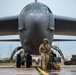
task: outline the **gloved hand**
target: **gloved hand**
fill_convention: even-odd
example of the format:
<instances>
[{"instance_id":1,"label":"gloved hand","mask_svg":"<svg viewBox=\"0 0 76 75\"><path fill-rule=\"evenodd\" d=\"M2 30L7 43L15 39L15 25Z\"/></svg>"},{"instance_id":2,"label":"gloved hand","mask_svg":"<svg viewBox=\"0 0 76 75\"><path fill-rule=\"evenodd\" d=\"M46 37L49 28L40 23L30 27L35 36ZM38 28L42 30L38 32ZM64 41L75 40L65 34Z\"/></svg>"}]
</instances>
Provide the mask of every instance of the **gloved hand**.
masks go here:
<instances>
[{"instance_id":1,"label":"gloved hand","mask_svg":"<svg viewBox=\"0 0 76 75\"><path fill-rule=\"evenodd\" d=\"M44 50L44 53L48 53L48 51L46 50Z\"/></svg>"}]
</instances>

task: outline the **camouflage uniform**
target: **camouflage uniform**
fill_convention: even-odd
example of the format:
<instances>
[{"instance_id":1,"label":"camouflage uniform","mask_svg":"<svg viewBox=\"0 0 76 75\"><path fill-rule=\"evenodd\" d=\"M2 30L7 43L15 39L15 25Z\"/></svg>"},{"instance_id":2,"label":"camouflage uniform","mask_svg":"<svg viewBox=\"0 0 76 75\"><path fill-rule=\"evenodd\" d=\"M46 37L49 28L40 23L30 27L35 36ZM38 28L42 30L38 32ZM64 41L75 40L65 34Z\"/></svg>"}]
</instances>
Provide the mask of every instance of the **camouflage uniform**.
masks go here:
<instances>
[{"instance_id":1,"label":"camouflage uniform","mask_svg":"<svg viewBox=\"0 0 76 75\"><path fill-rule=\"evenodd\" d=\"M44 46L44 43L42 43L39 48L39 52L41 55L41 59L42 63L41 61L42 65L42 69L45 70L47 70L47 64L49 61L49 55L51 52L51 48L49 44L48 43L46 44ZM45 38L43 41L47 40L46 41L48 42L48 39Z\"/></svg>"}]
</instances>

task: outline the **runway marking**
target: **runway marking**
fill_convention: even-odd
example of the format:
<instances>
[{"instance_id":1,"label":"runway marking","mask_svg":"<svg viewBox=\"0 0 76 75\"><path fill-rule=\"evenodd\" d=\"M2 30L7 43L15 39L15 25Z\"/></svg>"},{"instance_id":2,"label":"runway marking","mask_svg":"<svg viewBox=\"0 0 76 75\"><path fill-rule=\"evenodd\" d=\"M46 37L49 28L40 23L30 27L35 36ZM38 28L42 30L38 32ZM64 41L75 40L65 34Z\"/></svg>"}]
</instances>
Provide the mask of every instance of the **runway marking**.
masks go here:
<instances>
[{"instance_id":1,"label":"runway marking","mask_svg":"<svg viewBox=\"0 0 76 75\"><path fill-rule=\"evenodd\" d=\"M44 71L38 67L37 66L38 71L39 71L44 75L50 75Z\"/></svg>"}]
</instances>

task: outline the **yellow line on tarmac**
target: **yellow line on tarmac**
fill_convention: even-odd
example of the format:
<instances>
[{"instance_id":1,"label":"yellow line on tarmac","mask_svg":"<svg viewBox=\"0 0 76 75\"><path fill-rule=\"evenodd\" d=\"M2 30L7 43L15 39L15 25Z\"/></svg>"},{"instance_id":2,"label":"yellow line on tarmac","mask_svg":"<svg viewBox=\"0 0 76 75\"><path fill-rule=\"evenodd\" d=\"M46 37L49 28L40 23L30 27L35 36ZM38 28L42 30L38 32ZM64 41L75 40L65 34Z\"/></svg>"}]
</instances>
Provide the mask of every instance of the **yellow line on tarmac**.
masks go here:
<instances>
[{"instance_id":1,"label":"yellow line on tarmac","mask_svg":"<svg viewBox=\"0 0 76 75\"><path fill-rule=\"evenodd\" d=\"M49 74L42 70L43 69L38 68L39 71L44 75L49 75Z\"/></svg>"}]
</instances>

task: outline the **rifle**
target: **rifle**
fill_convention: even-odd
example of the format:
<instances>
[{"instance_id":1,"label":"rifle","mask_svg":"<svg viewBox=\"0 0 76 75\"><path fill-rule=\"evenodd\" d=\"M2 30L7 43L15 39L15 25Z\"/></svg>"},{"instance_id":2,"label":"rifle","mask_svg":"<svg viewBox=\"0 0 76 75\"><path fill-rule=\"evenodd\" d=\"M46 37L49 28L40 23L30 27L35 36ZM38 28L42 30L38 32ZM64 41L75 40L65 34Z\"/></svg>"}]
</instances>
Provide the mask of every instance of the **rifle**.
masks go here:
<instances>
[{"instance_id":1,"label":"rifle","mask_svg":"<svg viewBox=\"0 0 76 75\"><path fill-rule=\"evenodd\" d=\"M47 49L45 45L43 45L45 49L44 49L46 54L47 52L48 54L49 50L48 47Z\"/></svg>"}]
</instances>

